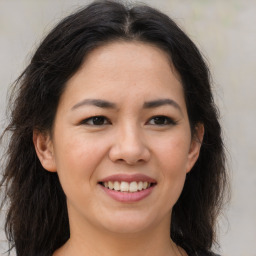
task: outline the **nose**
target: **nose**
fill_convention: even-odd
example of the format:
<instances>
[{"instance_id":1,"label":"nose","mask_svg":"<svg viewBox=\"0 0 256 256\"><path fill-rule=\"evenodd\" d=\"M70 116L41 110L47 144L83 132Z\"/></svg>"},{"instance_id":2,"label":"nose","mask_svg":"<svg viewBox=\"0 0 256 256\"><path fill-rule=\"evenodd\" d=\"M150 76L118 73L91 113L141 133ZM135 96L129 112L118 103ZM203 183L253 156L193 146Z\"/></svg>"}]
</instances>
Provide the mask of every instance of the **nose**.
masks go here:
<instances>
[{"instance_id":1,"label":"nose","mask_svg":"<svg viewBox=\"0 0 256 256\"><path fill-rule=\"evenodd\" d=\"M136 164L148 162L150 158L150 151L146 144L146 142L143 135L139 130L140 129L136 127L126 126L123 128L119 129L114 139L115 140L112 145L109 152L109 158L114 162L118 162L125 163L129 165L136 165Z\"/></svg>"}]
</instances>

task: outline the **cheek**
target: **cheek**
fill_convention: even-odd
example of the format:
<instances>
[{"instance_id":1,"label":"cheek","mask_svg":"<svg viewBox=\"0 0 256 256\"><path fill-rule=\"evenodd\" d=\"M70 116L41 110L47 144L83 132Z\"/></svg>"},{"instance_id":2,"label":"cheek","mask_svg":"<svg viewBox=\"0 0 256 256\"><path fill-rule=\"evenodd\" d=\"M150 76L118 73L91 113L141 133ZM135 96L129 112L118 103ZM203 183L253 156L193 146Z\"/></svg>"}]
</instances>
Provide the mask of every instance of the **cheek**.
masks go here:
<instances>
[{"instance_id":1,"label":"cheek","mask_svg":"<svg viewBox=\"0 0 256 256\"><path fill-rule=\"evenodd\" d=\"M103 145L96 141L95 140L83 138L82 136L71 136L67 139L63 138L63 139L60 138L56 145L57 145L55 158L56 160L57 170L61 183L63 183L63 187L66 183L71 185L71 180L76 186L79 184L84 184L92 181L93 175L96 171L97 167L101 161L105 154Z\"/></svg>"},{"instance_id":2,"label":"cheek","mask_svg":"<svg viewBox=\"0 0 256 256\"><path fill-rule=\"evenodd\" d=\"M155 151L158 156L159 162L163 167L163 169L166 174L170 174L177 175L186 171L187 162L188 160L189 146L188 139L181 138L173 136L165 140L158 143L157 144L155 148Z\"/></svg>"},{"instance_id":3,"label":"cheek","mask_svg":"<svg viewBox=\"0 0 256 256\"><path fill-rule=\"evenodd\" d=\"M64 192L67 198L68 205L73 205L73 207L79 208L79 205L85 205L91 204L90 199L90 194L93 190L94 186L97 181L97 167L101 160L103 155L103 150L97 143L93 143L89 140L84 140L80 138L77 139L73 137L68 140L59 140L56 157L57 171L60 182Z\"/></svg>"},{"instance_id":4,"label":"cheek","mask_svg":"<svg viewBox=\"0 0 256 256\"><path fill-rule=\"evenodd\" d=\"M170 201L167 205L172 206L176 203L182 191L184 184L186 176L186 169L187 165L189 148L189 144L187 139L178 139L178 135L177 137L173 136L175 137L167 139L163 141L156 147L158 163L157 164L160 171L161 169L161 183L163 186L163 192L166 197L166 201Z\"/></svg>"}]
</instances>

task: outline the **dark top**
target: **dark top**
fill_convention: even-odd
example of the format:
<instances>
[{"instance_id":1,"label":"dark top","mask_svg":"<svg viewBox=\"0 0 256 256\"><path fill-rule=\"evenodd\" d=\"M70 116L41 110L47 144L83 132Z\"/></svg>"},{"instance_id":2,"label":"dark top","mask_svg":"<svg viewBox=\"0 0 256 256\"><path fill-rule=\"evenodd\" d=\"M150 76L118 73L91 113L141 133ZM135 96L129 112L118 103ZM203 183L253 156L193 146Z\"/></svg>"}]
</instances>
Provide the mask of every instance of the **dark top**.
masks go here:
<instances>
[{"instance_id":1,"label":"dark top","mask_svg":"<svg viewBox=\"0 0 256 256\"><path fill-rule=\"evenodd\" d=\"M213 252L197 252L194 254L188 254L188 256L220 256L220 255L212 253Z\"/></svg>"},{"instance_id":2,"label":"dark top","mask_svg":"<svg viewBox=\"0 0 256 256\"><path fill-rule=\"evenodd\" d=\"M198 252L194 254L187 254L190 256L220 256L220 255L212 253L213 252Z\"/></svg>"}]
</instances>

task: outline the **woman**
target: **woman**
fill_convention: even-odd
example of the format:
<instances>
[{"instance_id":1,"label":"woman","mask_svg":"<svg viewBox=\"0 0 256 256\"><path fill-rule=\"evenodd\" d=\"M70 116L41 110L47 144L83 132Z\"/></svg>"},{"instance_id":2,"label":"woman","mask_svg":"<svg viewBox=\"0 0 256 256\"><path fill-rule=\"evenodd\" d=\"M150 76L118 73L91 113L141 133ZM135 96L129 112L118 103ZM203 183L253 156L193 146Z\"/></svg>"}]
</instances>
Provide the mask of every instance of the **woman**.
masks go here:
<instances>
[{"instance_id":1,"label":"woman","mask_svg":"<svg viewBox=\"0 0 256 256\"><path fill-rule=\"evenodd\" d=\"M1 187L5 189L5 198L9 203L5 229L11 246L16 248L17 256L116 255L201 256L214 255L210 249L216 240L215 223L222 204L226 184L225 157L216 107L213 100L207 67L195 45L170 18L156 10L146 6L129 7L114 1L97 1L63 20L53 29L40 45L28 66L18 80L11 101L11 121L5 132L11 133Z\"/></svg>"}]
</instances>

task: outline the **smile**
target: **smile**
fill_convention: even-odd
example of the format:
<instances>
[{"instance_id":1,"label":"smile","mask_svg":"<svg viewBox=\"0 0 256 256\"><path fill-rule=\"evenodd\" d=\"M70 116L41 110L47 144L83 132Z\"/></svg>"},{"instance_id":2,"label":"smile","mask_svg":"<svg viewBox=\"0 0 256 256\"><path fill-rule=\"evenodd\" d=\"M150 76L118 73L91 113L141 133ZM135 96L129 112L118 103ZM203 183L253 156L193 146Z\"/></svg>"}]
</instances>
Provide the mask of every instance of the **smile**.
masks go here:
<instances>
[{"instance_id":1,"label":"smile","mask_svg":"<svg viewBox=\"0 0 256 256\"><path fill-rule=\"evenodd\" d=\"M140 182L134 181L130 182L122 181L107 181L109 182L104 182L100 184L104 186L104 187L113 190L123 192L130 192L132 193L144 190L154 185L154 183L146 182L148 181L138 181Z\"/></svg>"},{"instance_id":2,"label":"smile","mask_svg":"<svg viewBox=\"0 0 256 256\"><path fill-rule=\"evenodd\" d=\"M157 184L156 180L146 175L142 174L135 174L131 175L121 174L116 174L107 177L99 181L98 183L103 190L108 196L117 201L124 203L131 203L139 201L149 196Z\"/></svg>"}]
</instances>

